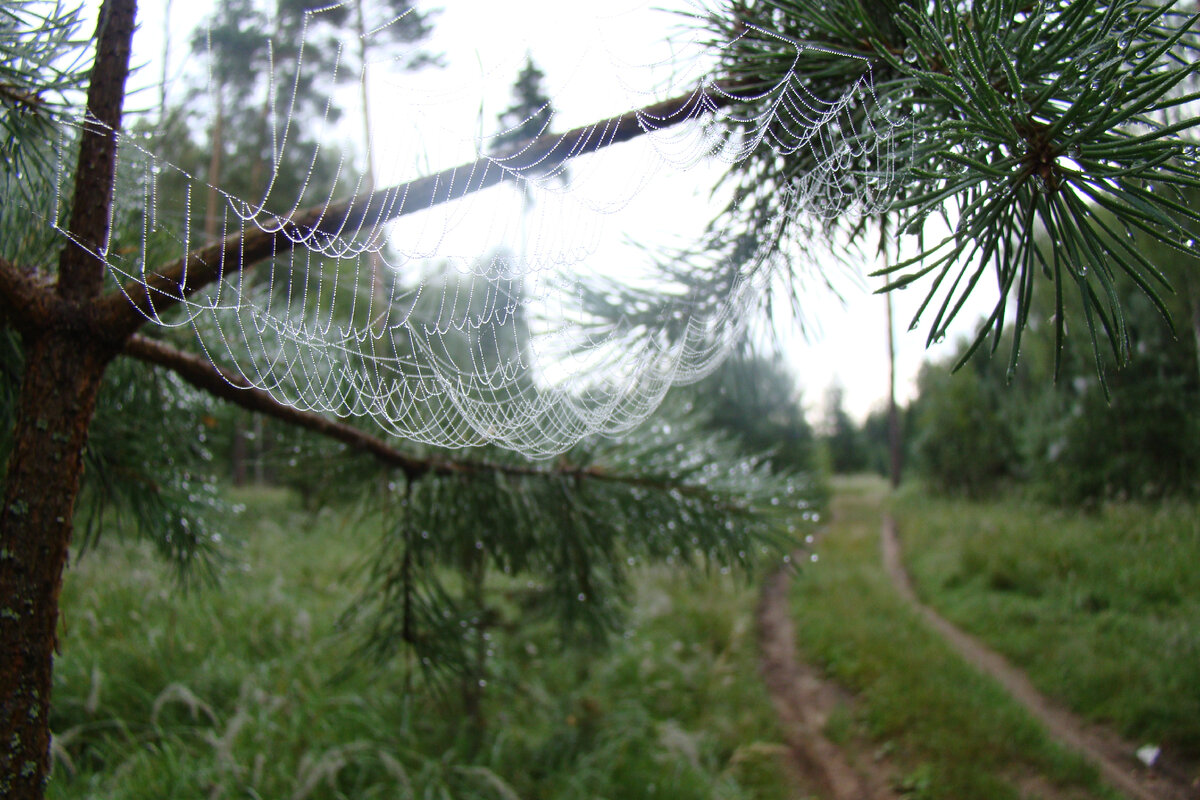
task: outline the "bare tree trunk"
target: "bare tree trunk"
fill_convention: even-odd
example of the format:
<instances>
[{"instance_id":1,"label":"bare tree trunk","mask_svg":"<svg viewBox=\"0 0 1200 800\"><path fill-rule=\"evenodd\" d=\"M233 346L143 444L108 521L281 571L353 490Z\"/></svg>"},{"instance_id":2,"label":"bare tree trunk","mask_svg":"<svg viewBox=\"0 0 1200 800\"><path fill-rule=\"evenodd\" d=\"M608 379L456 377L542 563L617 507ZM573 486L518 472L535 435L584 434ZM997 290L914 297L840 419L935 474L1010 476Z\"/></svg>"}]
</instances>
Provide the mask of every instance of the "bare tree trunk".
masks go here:
<instances>
[{"instance_id":1,"label":"bare tree trunk","mask_svg":"<svg viewBox=\"0 0 1200 800\"><path fill-rule=\"evenodd\" d=\"M361 66L360 95L362 106L363 142L366 153L366 172L364 184L365 191L372 192L376 189L376 175L374 146L371 128L371 117L369 95L368 37L363 10L363 0L355 0L355 17L359 46L359 57ZM368 257L371 280L371 292L368 316L374 326L377 319L381 330L386 309L382 312L376 310L385 304L383 279L381 272L381 259L378 252L373 248L368 251Z\"/></svg>"},{"instance_id":2,"label":"bare tree trunk","mask_svg":"<svg viewBox=\"0 0 1200 800\"><path fill-rule=\"evenodd\" d=\"M247 482L248 473L247 468L247 454L245 426L242 416L239 411L235 413L231 428L230 472L232 485L236 487L244 486Z\"/></svg>"},{"instance_id":3,"label":"bare tree trunk","mask_svg":"<svg viewBox=\"0 0 1200 800\"><path fill-rule=\"evenodd\" d=\"M889 372L888 387L888 428L889 474L891 487L895 489L899 486L902 467L902 451L898 411L895 394L895 383L896 367L892 297L890 293L885 295L887 312L886 317Z\"/></svg>"},{"instance_id":4,"label":"bare tree trunk","mask_svg":"<svg viewBox=\"0 0 1200 800\"><path fill-rule=\"evenodd\" d=\"M158 126L161 131L165 123L167 104L167 92L170 64L171 28L172 6L173 0L165 0L163 11L163 23L161 32L162 44L161 58L162 62L162 71L160 77L159 95Z\"/></svg>"},{"instance_id":5,"label":"bare tree trunk","mask_svg":"<svg viewBox=\"0 0 1200 800\"><path fill-rule=\"evenodd\" d=\"M49 768L49 703L60 590L72 529L73 513L83 467L83 450L102 375L110 357L93 347L83 347L72 331L59 329L25 343L26 361L0 519L0 768L0 798L41 798Z\"/></svg>"},{"instance_id":6,"label":"bare tree trunk","mask_svg":"<svg viewBox=\"0 0 1200 800\"><path fill-rule=\"evenodd\" d=\"M207 190L204 233L206 246L220 239L218 214L221 203L219 188L221 181L224 129L224 114L223 87L218 87L217 91L215 117L212 130L210 146L211 148L209 164L206 174Z\"/></svg>"},{"instance_id":7,"label":"bare tree trunk","mask_svg":"<svg viewBox=\"0 0 1200 800\"><path fill-rule=\"evenodd\" d=\"M222 206L222 197L218 188L221 184L224 146L224 86L218 86L216 93L216 108L210 139L210 157L206 178L208 184L204 230L205 245L218 241L221 237L219 214ZM239 487L247 483L247 452L244 422L240 414L235 414L231 428L230 473L232 484Z\"/></svg>"}]
</instances>

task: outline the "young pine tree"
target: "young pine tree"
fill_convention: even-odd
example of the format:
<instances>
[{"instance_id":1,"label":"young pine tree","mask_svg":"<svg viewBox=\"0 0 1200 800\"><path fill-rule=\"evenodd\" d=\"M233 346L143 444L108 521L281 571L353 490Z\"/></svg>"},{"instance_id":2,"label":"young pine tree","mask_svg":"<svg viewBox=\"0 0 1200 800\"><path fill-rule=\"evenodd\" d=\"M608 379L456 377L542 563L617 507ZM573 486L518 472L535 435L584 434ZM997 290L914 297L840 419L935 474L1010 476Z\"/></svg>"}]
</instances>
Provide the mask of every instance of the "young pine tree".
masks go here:
<instances>
[{"instance_id":1,"label":"young pine tree","mask_svg":"<svg viewBox=\"0 0 1200 800\"><path fill-rule=\"evenodd\" d=\"M1141 231L1177 251L1189 252L1200 213L1178 194L1200 182L1194 110L1198 15L1183 3L1140 0L1038 2L987 0L918 3L901 0L730 0L700 22L708 28L718 71L703 96L692 91L584 129L540 136L506 161L507 170L487 170L489 160L347 201L329 202L327 193L278 230L254 230L197 248L183 260L143 264L147 278L107 290L104 253L123 246L110 214L136 10L135 0L105 0L89 61L69 13L37 0L16 0L0 16L6 58L0 64L0 182L5 192L0 210L0 308L21 346L20 375L10 373L13 415L0 533L0 796L41 798L49 764L48 709L62 574L74 526L85 448L105 375L119 357L150 361L207 393L328 436L422 482L430 514L456 514L447 487L496 492L485 510L507 524L540 507L566 515L564 526L513 527L491 556L549 573L556 595L585 607L609 574L585 568L573 548L584 539L551 531L586 532L601 546L648 518L656 527L630 544L658 557L690 542L673 542L683 520L708 532L701 547L718 558L736 559L739 521L759 519L753 470L711 470L700 448L681 466L640 453L606 462L584 450L553 466L461 461L405 451L350 425L279 404L202 357L139 334L147 319L298 246L300 242L457 198L518 176L520 166L552 174L573 158L703 114L734 141L762 144L736 158L728 174L733 199L703 248L711 258L673 264L686 304L702 304L762 269L799 275L802 251L820 241L858 242L868 220L885 212L922 252L887 270L892 289L929 277L930 338L937 338L988 271L1001 297L975 344L980 347L1014 320L1010 364L1014 368L1035 292L1054 296L1056 353L1068 333L1066 291L1079 298L1069 335L1082 337L1096 359L1105 345L1124 363L1133 351L1119 285L1132 284L1160 309L1166 280L1125 231ZM41 236L44 204L59 196L67 207L62 238ZM686 325L627 329L629 337L685 335ZM70 126L74 102L85 87L89 125ZM924 224L930 214L946 214L952 233L942 238ZM556 559L524 559L548 542L558 546ZM398 545L397 575L419 555ZM1040 229L1050 233L1048 250L1037 245ZM70 150L60 172L55 147Z\"/></svg>"}]
</instances>

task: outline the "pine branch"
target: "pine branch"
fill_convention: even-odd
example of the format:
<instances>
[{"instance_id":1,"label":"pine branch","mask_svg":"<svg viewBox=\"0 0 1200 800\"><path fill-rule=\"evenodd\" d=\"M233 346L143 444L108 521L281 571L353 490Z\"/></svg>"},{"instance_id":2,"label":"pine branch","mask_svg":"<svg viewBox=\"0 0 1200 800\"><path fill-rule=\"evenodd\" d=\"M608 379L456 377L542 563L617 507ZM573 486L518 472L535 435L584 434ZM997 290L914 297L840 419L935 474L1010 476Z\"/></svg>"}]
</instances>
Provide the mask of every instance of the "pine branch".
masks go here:
<instances>
[{"instance_id":1,"label":"pine branch","mask_svg":"<svg viewBox=\"0 0 1200 800\"><path fill-rule=\"evenodd\" d=\"M102 298L97 309L105 327L115 336L125 337L137 331L148 317L159 315L218 280L294 249L302 241L345 235L350 236L384 222L458 199L533 172L554 172L570 160L637 137L645 133L692 119L699 113L711 112L731 101L731 95L722 91L701 94L698 90L686 95L659 102L534 142L506 155L487 157L402 184L380 189L337 203L314 206L296 213L276 231L256 229L227 237L224 241L196 250L152 273L148 272L145 281L129 281L121 290Z\"/></svg>"},{"instance_id":2,"label":"pine branch","mask_svg":"<svg viewBox=\"0 0 1200 800\"><path fill-rule=\"evenodd\" d=\"M467 474L481 469L481 465L472 465L429 458L414 457L395 448L383 440L350 425L280 403L267 392L254 387L239 373L218 367L204 358L179 350L159 341L135 334L126 343L124 355L171 370L193 386L214 396L253 412L261 413L292 425L346 444L359 451L370 455L385 465L401 469L411 479L430 473L440 475Z\"/></svg>"},{"instance_id":3,"label":"pine branch","mask_svg":"<svg viewBox=\"0 0 1200 800\"><path fill-rule=\"evenodd\" d=\"M677 476L639 471L625 472L608 469L601 465L580 466L562 458L548 465L415 456L398 449L384 440L346 423L286 405L274 399L268 392L254 387L240 374L213 364L207 359L175 348L160 341L134 333L126 342L124 355L170 370L191 385L213 396L243 408L343 443L387 466L400 469L410 481L427 475L468 477L489 474L517 478L537 478L559 480L585 480L659 492L671 492L683 497L700 499L726 511L738 511L739 501L733 496L719 498L712 488L701 483L690 483Z\"/></svg>"},{"instance_id":4,"label":"pine branch","mask_svg":"<svg viewBox=\"0 0 1200 800\"><path fill-rule=\"evenodd\" d=\"M65 299L78 301L94 297L100 293L105 265L94 253L102 251L108 241L116 165L117 136L120 126L136 11L136 0L107 0L101 9L97 32L98 43L88 94L86 117L75 178L71 216L68 230L71 241L60 253L58 294Z\"/></svg>"}]
</instances>

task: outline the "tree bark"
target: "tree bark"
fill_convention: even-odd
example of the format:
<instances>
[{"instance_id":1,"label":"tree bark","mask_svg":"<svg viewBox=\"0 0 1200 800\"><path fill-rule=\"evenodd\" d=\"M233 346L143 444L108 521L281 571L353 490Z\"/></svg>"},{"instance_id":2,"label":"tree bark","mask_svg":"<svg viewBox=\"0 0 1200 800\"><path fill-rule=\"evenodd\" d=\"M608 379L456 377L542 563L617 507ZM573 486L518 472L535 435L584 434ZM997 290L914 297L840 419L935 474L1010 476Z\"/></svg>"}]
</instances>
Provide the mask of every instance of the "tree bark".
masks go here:
<instances>
[{"instance_id":1,"label":"tree bark","mask_svg":"<svg viewBox=\"0 0 1200 800\"><path fill-rule=\"evenodd\" d=\"M0 516L0 798L7 800L41 800L50 766L49 704L60 592L83 465L83 452L103 373L122 343L97 324L94 301L101 291L104 273L103 255L108 248L119 130L134 26L136 0L106 0L99 14L96 52L87 99L87 113L74 181L68 241L61 251L56 286L34 283L15 272L0 279L0 288L18 290L3 295L3 303L22 334L25 361Z\"/></svg>"},{"instance_id":2,"label":"tree bark","mask_svg":"<svg viewBox=\"0 0 1200 800\"><path fill-rule=\"evenodd\" d=\"M73 513L83 467L83 450L102 375L110 357L97 346L82 343L77 330L56 328L25 342L25 367L0 519L0 797L12 800L34 800L42 797L49 766L49 704L60 591L72 528Z\"/></svg>"}]
</instances>

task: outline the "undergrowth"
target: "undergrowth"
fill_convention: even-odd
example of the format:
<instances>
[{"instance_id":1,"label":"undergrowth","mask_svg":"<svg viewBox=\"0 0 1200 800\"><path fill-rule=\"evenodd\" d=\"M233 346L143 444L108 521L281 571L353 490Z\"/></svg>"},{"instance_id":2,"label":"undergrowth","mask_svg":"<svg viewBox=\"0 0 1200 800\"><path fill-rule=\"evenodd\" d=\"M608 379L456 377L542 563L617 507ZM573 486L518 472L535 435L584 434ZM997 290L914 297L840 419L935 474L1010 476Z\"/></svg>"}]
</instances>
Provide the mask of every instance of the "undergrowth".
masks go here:
<instances>
[{"instance_id":1,"label":"undergrowth","mask_svg":"<svg viewBox=\"0 0 1200 800\"><path fill-rule=\"evenodd\" d=\"M497 652L484 695L485 731L471 731L453 697L435 697L403 660L382 667L351 662L350 638L338 628L338 618L359 589L360 563L379 527L328 512L306 515L291 495L261 490L240 495L239 544L220 585L180 592L170 573L145 544L112 535L74 564L64 590L61 641L53 695L54 768L48 797L57 798L402 798L780 798L787 796L777 725L758 675L751 616L755 589L743 578L662 568L638 573L634 608L626 632L604 649L565 648L553 627L530 626L512 652Z\"/></svg>"}]
</instances>

